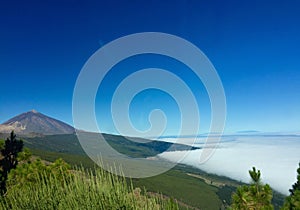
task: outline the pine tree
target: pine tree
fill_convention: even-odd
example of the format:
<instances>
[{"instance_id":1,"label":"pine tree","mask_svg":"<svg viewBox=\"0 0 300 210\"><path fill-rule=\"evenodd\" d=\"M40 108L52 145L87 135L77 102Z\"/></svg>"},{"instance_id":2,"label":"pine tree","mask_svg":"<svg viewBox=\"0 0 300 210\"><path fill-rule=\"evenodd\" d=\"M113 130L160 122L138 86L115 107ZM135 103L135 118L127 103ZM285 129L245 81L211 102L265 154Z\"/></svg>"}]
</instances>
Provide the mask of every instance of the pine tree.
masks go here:
<instances>
[{"instance_id":1,"label":"pine tree","mask_svg":"<svg viewBox=\"0 0 300 210\"><path fill-rule=\"evenodd\" d=\"M296 183L292 185L292 189L288 190L290 191L290 195L286 198L284 205L282 209L287 210L300 210L300 162L299 164L299 168L297 170L297 179Z\"/></svg>"},{"instance_id":2,"label":"pine tree","mask_svg":"<svg viewBox=\"0 0 300 210\"><path fill-rule=\"evenodd\" d=\"M14 131L12 131L9 138L6 139L3 150L1 148L1 153L3 158L0 161L1 171L1 175L0 186L1 194L4 194L6 191L6 182L8 177L8 173L12 170L10 169L15 169L18 163L18 153L22 151L23 147L23 141L21 140L16 139L16 134L15 136Z\"/></svg>"},{"instance_id":3,"label":"pine tree","mask_svg":"<svg viewBox=\"0 0 300 210\"><path fill-rule=\"evenodd\" d=\"M293 186L292 184L292 189L289 190L290 194L293 195L294 195L296 190L300 190L300 162L299 164L299 168L297 170L297 175L298 173L297 177L297 181Z\"/></svg>"},{"instance_id":4,"label":"pine tree","mask_svg":"<svg viewBox=\"0 0 300 210\"><path fill-rule=\"evenodd\" d=\"M246 209L260 209L270 210L274 208L272 204L271 205L272 195L272 190L268 184L265 185L261 184L261 180L260 176L261 176L260 170L256 171L256 167L253 167L253 169L249 171L250 176L252 180L252 183L248 186L246 185L238 187L237 191L233 194L232 198L232 202L231 209L239 209L237 210Z\"/></svg>"}]
</instances>

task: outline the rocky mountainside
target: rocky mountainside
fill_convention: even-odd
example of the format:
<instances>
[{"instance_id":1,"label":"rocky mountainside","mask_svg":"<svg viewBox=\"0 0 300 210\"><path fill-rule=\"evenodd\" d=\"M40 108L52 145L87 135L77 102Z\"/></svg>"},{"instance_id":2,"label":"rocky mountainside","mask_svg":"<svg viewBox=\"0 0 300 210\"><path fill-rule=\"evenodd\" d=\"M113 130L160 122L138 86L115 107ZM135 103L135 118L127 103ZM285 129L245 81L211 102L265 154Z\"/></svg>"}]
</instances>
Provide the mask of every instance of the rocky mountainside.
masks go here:
<instances>
[{"instance_id":1,"label":"rocky mountainside","mask_svg":"<svg viewBox=\"0 0 300 210\"><path fill-rule=\"evenodd\" d=\"M14 129L15 133L22 134L30 134L34 133L47 135L62 134L69 134L74 133L74 128L71 126L63 122L47 116L34 110L33 110L26 112L12 118L2 124L0 124L0 133L8 133L12 131Z\"/></svg>"}]
</instances>

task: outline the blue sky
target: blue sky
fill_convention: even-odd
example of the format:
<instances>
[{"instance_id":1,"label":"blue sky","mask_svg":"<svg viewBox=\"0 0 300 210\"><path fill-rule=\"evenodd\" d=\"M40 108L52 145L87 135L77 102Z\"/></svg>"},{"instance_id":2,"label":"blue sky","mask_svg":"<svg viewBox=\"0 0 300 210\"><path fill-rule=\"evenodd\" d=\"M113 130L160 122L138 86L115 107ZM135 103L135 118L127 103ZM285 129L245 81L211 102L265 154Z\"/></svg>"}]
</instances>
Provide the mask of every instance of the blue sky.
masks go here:
<instances>
[{"instance_id":1,"label":"blue sky","mask_svg":"<svg viewBox=\"0 0 300 210\"><path fill-rule=\"evenodd\" d=\"M193 43L205 53L214 65L223 83L227 101L227 112L226 131L231 132L242 130L277 131L299 131L300 127L300 26L299 1L140 1L12 1L2 2L0 8L0 60L1 82L0 107L0 123L18 114L33 109L72 124L72 95L76 79L83 65L92 54L103 45L119 37L134 33L152 31L168 33L179 36ZM157 56L143 57L121 62L108 76L102 87L107 90L104 95L99 92L96 101L97 120L102 124L105 131L114 132L111 122L106 110L110 101L110 93L120 79L132 71L138 66L142 68L153 67L167 68L179 74L183 71L184 66L171 60ZM174 102L168 95L158 91L151 90L138 94L132 103L130 115L137 128L144 129L148 126L147 118L149 111L155 107L165 109L171 123L168 128L170 135L178 126L178 111ZM201 132L205 132L208 128L210 116L209 101L201 83L190 74L181 74L195 90L200 105L202 120Z\"/></svg>"}]
</instances>

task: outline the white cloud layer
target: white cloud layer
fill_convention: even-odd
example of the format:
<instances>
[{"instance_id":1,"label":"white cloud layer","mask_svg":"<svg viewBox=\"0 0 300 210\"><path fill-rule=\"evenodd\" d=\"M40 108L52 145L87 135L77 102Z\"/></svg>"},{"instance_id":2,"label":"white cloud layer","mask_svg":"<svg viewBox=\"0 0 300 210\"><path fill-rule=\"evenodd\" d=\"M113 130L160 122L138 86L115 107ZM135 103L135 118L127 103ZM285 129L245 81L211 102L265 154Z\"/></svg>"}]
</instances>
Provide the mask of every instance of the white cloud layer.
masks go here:
<instances>
[{"instance_id":1,"label":"white cloud layer","mask_svg":"<svg viewBox=\"0 0 300 210\"><path fill-rule=\"evenodd\" d=\"M205 164L199 164L201 149L192 151L189 153L181 163L193 166L210 173L226 176L239 181L248 182L250 181L248 170L254 166L262 172L262 181L271 185L272 188L282 193L287 194L292 185L296 180L296 171L300 158L300 136L274 136L224 136L219 146L212 157ZM177 151L175 152L165 152L159 156L171 161L182 152ZM203 138L198 141L203 142Z\"/></svg>"}]
</instances>

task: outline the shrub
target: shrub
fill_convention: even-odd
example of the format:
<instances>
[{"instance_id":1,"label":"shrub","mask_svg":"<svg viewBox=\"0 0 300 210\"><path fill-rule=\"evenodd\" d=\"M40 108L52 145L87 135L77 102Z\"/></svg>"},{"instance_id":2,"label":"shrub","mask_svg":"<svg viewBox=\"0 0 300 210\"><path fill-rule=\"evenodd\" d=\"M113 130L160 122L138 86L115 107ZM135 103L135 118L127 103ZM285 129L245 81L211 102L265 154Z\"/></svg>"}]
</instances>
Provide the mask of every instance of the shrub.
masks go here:
<instances>
[{"instance_id":1,"label":"shrub","mask_svg":"<svg viewBox=\"0 0 300 210\"><path fill-rule=\"evenodd\" d=\"M165 199L161 196L151 196L137 188L133 189L132 185L128 185L125 178L111 174L99 168L92 171L86 171L82 168L75 170L69 170L69 166L62 160L56 160L53 164L47 165L40 160L36 160L31 163L22 164L12 171L9 177L8 186L8 190L5 196L0 203L0 208L5 209L86 209L164 209L178 209L177 204L170 200Z\"/></svg>"}]
</instances>

